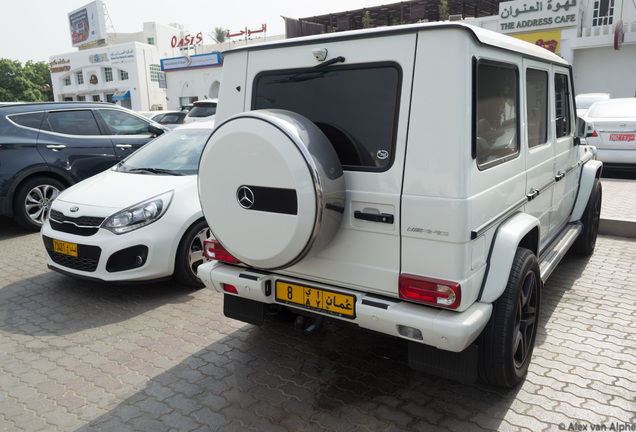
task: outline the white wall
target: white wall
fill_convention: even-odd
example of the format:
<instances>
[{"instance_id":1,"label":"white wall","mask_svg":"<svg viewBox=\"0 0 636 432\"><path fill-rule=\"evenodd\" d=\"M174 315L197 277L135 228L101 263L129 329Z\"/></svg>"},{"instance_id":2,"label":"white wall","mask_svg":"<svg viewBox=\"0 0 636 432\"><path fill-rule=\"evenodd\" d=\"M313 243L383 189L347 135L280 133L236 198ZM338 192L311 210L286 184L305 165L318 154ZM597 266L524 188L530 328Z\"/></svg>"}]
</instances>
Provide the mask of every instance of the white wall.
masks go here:
<instances>
[{"instance_id":1,"label":"white wall","mask_svg":"<svg viewBox=\"0 0 636 432\"><path fill-rule=\"evenodd\" d=\"M580 49L576 50L574 61L575 89L577 93L586 93L595 92L610 93L612 98L625 97L633 97L636 93L636 44L622 45L621 50L617 51L608 47Z\"/></svg>"}]
</instances>

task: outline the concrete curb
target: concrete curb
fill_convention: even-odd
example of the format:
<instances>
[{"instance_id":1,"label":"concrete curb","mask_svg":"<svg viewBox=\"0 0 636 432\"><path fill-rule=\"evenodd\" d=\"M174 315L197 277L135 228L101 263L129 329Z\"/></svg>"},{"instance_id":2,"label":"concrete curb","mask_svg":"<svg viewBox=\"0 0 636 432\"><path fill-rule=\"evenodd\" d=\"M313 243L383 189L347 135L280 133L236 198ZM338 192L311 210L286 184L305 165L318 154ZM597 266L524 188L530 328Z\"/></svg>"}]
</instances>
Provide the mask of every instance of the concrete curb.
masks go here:
<instances>
[{"instance_id":1,"label":"concrete curb","mask_svg":"<svg viewBox=\"0 0 636 432\"><path fill-rule=\"evenodd\" d=\"M626 237L636 238L636 220L630 220L610 218L601 218L599 226L599 234Z\"/></svg>"}]
</instances>

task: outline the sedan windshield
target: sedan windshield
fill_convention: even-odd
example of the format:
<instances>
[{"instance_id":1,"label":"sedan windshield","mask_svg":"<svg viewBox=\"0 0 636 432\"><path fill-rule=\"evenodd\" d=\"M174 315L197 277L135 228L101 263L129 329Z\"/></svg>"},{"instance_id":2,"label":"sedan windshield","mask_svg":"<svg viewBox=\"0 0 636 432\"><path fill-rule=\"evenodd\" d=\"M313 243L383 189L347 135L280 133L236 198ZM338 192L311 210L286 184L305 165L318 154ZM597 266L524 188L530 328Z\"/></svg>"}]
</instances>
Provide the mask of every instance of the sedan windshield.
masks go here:
<instances>
[{"instance_id":1,"label":"sedan windshield","mask_svg":"<svg viewBox=\"0 0 636 432\"><path fill-rule=\"evenodd\" d=\"M116 170L122 172L131 172L143 174L188 175L193 175L197 173L199 160L204 146L212 131L211 129L200 129L178 129L163 135L146 145L128 157L117 166Z\"/></svg>"}]
</instances>

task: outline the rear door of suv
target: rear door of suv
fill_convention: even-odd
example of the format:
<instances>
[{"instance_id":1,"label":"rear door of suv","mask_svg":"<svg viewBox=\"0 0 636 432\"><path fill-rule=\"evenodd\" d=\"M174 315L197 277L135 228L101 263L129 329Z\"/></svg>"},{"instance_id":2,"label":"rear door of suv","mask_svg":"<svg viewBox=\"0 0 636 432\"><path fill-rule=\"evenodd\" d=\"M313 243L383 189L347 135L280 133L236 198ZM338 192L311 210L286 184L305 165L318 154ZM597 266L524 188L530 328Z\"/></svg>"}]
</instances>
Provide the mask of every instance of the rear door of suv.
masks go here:
<instances>
[{"instance_id":1,"label":"rear door of suv","mask_svg":"<svg viewBox=\"0 0 636 432\"><path fill-rule=\"evenodd\" d=\"M283 271L289 274L365 291L396 294L400 269L400 207L408 112L416 38L412 33L387 37L358 39L335 42L321 41L319 47L308 45L286 46L280 50L250 51L248 55L248 93L253 100L246 100L246 109L285 109L302 115L316 124L332 143L344 169L346 193L346 203L343 221L335 238L318 254ZM317 63L312 52L317 47L329 54L325 60L329 65Z\"/></svg>"},{"instance_id":2,"label":"rear door of suv","mask_svg":"<svg viewBox=\"0 0 636 432\"><path fill-rule=\"evenodd\" d=\"M53 169L61 170L66 174L71 176L75 181L79 181L102 171L114 165L118 159L112 142L109 136L103 133L92 110L88 108L74 109L51 110L45 114L38 137L38 150L48 165Z\"/></svg>"}]
</instances>

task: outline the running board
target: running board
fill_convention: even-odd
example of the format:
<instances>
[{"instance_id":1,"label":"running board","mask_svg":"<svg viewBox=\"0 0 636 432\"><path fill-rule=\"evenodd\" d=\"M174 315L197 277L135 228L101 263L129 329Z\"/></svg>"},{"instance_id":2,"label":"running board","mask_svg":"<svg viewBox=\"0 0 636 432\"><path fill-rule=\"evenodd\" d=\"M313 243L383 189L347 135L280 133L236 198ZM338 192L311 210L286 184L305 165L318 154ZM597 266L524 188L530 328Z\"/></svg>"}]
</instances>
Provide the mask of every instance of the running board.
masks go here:
<instances>
[{"instance_id":1,"label":"running board","mask_svg":"<svg viewBox=\"0 0 636 432\"><path fill-rule=\"evenodd\" d=\"M567 225L560 235L554 240L550 246L541 256L539 260L541 279L545 282L565 255L582 231L583 227L582 222L575 222Z\"/></svg>"}]
</instances>

